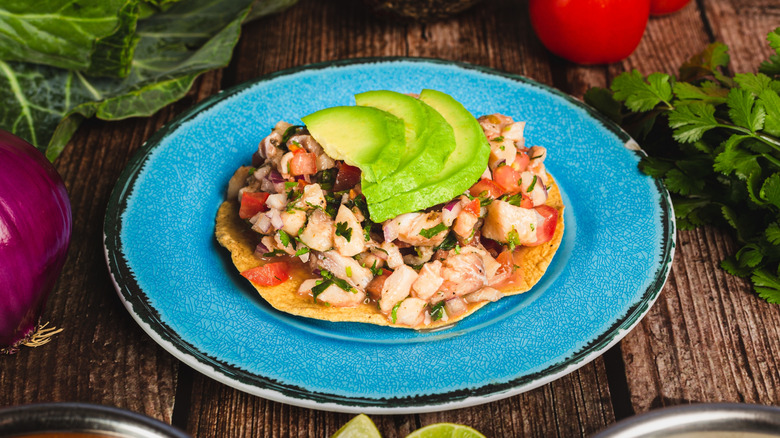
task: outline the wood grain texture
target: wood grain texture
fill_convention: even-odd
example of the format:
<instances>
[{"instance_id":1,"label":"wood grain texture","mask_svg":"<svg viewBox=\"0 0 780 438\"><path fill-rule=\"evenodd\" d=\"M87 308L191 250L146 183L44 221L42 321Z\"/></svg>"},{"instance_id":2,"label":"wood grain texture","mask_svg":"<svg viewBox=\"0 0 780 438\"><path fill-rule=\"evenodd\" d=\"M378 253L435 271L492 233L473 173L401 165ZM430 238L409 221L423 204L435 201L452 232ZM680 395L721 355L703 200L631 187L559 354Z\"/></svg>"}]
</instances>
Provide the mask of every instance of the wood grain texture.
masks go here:
<instances>
[{"instance_id":1,"label":"wood grain texture","mask_svg":"<svg viewBox=\"0 0 780 438\"><path fill-rule=\"evenodd\" d=\"M731 46L732 71L753 71L771 52L764 39L768 31L780 23L780 8L775 0L696 0L674 15L652 18L637 51L623 62L605 66L578 66L549 54L535 36L525 13L526 1L488 0L450 19L425 24L393 21L373 16L361 0L303 1L283 13L246 24L229 67L202 76L186 98L151 117L116 122L88 121L80 128L56 164L70 193L75 227L67 264L42 319L66 330L44 348L24 349L15 356L0 358L0 407L43 401L85 401L127 408L178 425L197 437L328 437L353 416L300 408L248 395L192 371L150 340L123 308L111 283L102 253L102 226L109 195L127 161L156 130L193 104L226 88L269 73L306 64L348 58L387 56L431 57L476 64L532 78L580 98L591 86L603 87L624 70L675 73L680 64L716 39ZM624 416L663 406L694 402L731 401L780 405L780 361L773 352L780 351L780 308L760 300L745 281L727 275L717 267L718 262L737 248L726 232L709 228L679 232L676 256L667 285L647 316L615 349L563 378L525 393L475 407L416 415L371 415L386 438L402 437L423 425L444 421L469 424L491 437L588 437Z\"/></svg>"}]
</instances>

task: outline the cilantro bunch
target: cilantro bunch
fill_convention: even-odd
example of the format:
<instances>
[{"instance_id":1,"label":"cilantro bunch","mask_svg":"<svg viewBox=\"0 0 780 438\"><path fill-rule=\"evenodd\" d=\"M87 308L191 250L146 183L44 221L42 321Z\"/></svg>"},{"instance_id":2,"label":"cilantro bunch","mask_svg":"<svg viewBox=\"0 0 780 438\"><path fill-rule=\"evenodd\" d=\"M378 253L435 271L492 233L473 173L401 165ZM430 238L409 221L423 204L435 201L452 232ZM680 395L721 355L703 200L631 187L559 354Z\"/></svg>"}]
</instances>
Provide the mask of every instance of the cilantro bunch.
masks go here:
<instances>
[{"instance_id":1,"label":"cilantro bunch","mask_svg":"<svg viewBox=\"0 0 780 438\"><path fill-rule=\"evenodd\" d=\"M728 49L723 43L714 43L682 65L678 77L661 73L653 73L646 77L635 71L623 73L614 79L610 89L592 88L585 94L586 101L619 124L642 145L648 156L641 160L640 169L645 173L662 179L671 194L678 226L683 230L705 225L723 226L733 230L740 250L720 263L728 273L749 279L760 296L771 303L780 303L780 26L766 38L776 53L758 67L759 73L730 74Z\"/></svg>"}]
</instances>

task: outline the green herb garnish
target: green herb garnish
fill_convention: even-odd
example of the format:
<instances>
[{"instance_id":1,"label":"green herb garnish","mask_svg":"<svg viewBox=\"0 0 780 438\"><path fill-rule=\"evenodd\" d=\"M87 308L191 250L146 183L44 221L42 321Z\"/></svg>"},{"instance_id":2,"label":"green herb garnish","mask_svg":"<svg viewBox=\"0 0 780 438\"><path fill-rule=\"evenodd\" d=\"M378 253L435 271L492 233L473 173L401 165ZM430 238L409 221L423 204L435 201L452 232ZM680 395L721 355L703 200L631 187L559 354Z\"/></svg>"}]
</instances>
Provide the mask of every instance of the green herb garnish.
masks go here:
<instances>
[{"instance_id":1,"label":"green herb garnish","mask_svg":"<svg viewBox=\"0 0 780 438\"><path fill-rule=\"evenodd\" d=\"M520 242L519 235L517 231L513 226L511 230L507 235L507 239L509 246L510 250L514 250L515 246L520 246Z\"/></svg>"},{"instance_id":2,"label":"green herb garnish","mask_svg":"<svg viewBox=\"0 0 780 438\"><path fill-rule=\"evenodd\" d=\"M441 301L431 307L430 310L430 314L433 321L439 320L442 319L445 313L444 306L444 301Z\"/></svg>"},{"instance_id":3,"label":"green herb garnish","mask_svg":"<svg viewBox=\"0 0 780 438\"><path fill-rule=\"evenodd\" d=\"M527 189L526 192L529 193L533 190L537 181L537 175L534 175L531 183Z\"/></svg>"},{"instance_id":4,"label":"green herb garnish","mask_svg":"<svg viewBox=\"0 0 780 438\"><path fill-rule=\"evenodd\" d=\"M593 88L586 93L585 100L619 124L641 143L648 156L641 160L639 167L644 173L661 179L671 194L677 226L681 229L690 229L706 225L715 225L730 229L736 238L738 250L719 264L728 273L749 279L759 296L771 303L780 303L780 160L780 26L766 38L776 53L758 67L758 73L730 74L727 69L729 61L728 47L721 43L714 43L682 65L676 77L663 73L653 73L645 77L637 71L623 73L614 79L610 89Z\"/></svg>"},{"instance_id":5,"label":"green herb garnish","mask_svg":"<svg viewBox=\"0 0 780 438\"><path fill-rule=\"evenodd\" d=\"M391 319L392 323L396 323L397 319L397 312L403 300L401 301L400 301L392 308L391 315Z\"/></svg>"},{"instance_id":6,"label":"green herb garnish","mask_svg":"<svg viewBox=\"0 0 780 438\"><path fill-rule=\"evenodd\" d=\"M347 222L337 222L336 227L335 234L342 237L348 241L346 242L351 242L352 228L348 226Z\"/></svg>"},{"instance_id":7,"label":"green herb garnish","mask_svg":"<svg viewBox=\"0 0 780 438\"><path fill-rule=\"evenodd\" d=\"M429 239L448 229L448 227L442 223L440 223L435 226L427 229L420 229L419 235Z\"/></svg>"},{"instance_id":8,"label":"green herb garnish","mask_svg":"<svg viewBox=\"0 0 780 438\"><path fill-rule=\"evenodd\" d=\"M283 246L286 247L290 245L292 240L290 236L284 230L280 229L281 230L278 230L279 235L279 239Z\"/></svg>"}]
</instances>

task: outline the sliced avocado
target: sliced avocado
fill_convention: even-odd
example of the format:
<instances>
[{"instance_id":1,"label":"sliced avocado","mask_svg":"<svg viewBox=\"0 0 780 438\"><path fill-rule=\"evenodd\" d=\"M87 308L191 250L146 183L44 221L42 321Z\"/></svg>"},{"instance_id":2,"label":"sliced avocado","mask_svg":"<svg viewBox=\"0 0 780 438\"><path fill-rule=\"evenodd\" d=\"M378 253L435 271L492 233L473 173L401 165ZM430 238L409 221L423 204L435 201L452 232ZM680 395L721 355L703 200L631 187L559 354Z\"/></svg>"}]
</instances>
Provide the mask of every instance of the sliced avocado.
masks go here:
<instances>
[{"instance_id":1,"label":"sliced avocado","mask_svg":"<svg viewBox=\"0 0 780 438\"><path fill-rule=\"evenodd\" d=\"M455 146L454 130L438 112L417 98L397 92L385 90L363 92L355 96L357 105L372 107L388 112L403 120L406 128L406 150L395 172L378 183L366 182L361 189L369 202L376 203L387 199L397 193L405 192L421 185L433 174L437 173L442 169L447 158ZM384 159L386 150L380 155Z\"/></svg>"},{"instance_id":2,"label":"sliced avocado","mask_svg":"<svg viewBox=\"0 0 780 438\"><path fill-rule=\"evenodd\" d=\"M405 126L402 120L385 111L370 107L348 106L337 106L318 111L302 118L302 120L315 140L322 146L327 155L361 169L363 181L376 182L385 178L396 170L405 151Z\"/></svg>"},{"instance_id":3,"label":"sliced avocado","mask_svg":"<svg viewBox=\"0 0 780 438\"><path fill-rule=\"evenodd\" d=\"M438 91L425 89L421 92L420 99L439 112L453 128L455 137L455 149L449 156L442 170L428 178L423 186L398 194L376 204L368 203L368 207L371 218L374 222L381 222L404 213L421 210L447 201L461 194L478 180L487 167L490 150L488 142L476 118L458 102L450 96Z\"/></svg>"}]
</instances>

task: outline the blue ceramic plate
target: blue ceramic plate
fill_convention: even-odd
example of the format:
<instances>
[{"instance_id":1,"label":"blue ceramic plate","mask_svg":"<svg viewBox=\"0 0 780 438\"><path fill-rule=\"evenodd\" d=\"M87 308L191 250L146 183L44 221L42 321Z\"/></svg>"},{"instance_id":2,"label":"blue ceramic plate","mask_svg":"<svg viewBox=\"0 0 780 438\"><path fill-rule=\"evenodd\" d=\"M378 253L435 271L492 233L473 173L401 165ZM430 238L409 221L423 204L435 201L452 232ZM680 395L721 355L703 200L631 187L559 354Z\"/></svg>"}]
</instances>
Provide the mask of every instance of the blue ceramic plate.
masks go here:
<instances>
[{"instance_id":1,"label":"blue ceramic plate","mask_svg":"<svg viewBox=\"0 0 780 438\"><path fill-rule=\"evenodd\" d=\"M156 133L131 161L112 194L105 222L105 246L108 265L120 296L130 313L151 337L180 360L216 380L260 397L311 408L349 412L386 413L435 411L480 404L532 389L562 376L596 358L626 334L650 308L666 280L673 256L675 227L667 191L654 180L636 170L642 153L626 134L580 102L531 80L469 65L426 59L358 59L309 66L276 73L227 90L201 103ZM424 87L450 93L475 115L499 112L528 122L525 131L527 142L548 147L547 167L556 178L566 203L564 240L546 275L532 291L491 304L450 329L426 333L354 323L333 323L300 318L274 311L236 271L214 237L214 217L235 168L248 163L259 142L279 120L300 124L300 117L326 107L354 104L353 94L378 88L418 93Z\"/></svg>"}]
</instances>

